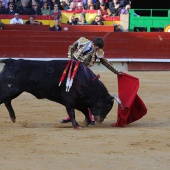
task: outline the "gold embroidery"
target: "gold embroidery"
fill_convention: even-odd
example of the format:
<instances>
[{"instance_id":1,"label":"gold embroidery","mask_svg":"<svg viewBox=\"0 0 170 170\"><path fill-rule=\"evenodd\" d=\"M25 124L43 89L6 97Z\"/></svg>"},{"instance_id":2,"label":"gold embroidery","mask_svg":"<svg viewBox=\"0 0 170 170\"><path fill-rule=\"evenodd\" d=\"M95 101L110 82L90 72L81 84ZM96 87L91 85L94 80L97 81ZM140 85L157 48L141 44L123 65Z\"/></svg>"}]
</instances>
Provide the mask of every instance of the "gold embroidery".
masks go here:
<instances>
[{"instance_id":1,"label":"gold embroidery","mask_svg":"<svg viewBox=\"0 0 170 170\"><path fill-rule=\"evenodd\" d=\"M90 42L91 44L91 41L83 37L80 38L80 39L76 41L73 45L69 46L68 57L73 59L74 58L79 61L83 63L84 65L88 66L92 66L94 64L95 60L96 56L95 58L95 52L93 51L91 51L84 55L83 54L84 49L89 45Z\"/></svg>"},{"instance_id":2,"label":"gold embroidery","mask_svg":"<svg viewBox=\"0 0 170 170\"><path fill-rule=\"evenodd\" d=\"M78 40L79 44L79 45L83 45L89 42L89 40L84 37L82 37Z\"/></svg>"},{"instance_id":3,"label":"gold embroidery","mask_svg":"<svg viewBox=\"0 0 170 170\"><path fill-rule=\"evenodd\" d=\"M101 49L100 49L96 52L96 56L99 58L103 58L104 56L104 51Z\"/></svg>"}]
</instances>

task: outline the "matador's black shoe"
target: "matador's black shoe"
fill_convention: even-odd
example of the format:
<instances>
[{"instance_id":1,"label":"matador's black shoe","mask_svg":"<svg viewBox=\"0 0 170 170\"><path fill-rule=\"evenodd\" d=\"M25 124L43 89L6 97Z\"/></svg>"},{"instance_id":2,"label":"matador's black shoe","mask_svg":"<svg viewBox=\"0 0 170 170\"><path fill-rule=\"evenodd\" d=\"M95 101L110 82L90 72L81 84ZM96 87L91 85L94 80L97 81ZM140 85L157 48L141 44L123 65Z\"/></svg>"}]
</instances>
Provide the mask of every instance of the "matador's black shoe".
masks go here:
<instances>
[{"instance_id":1,"label":"matador's black shoe","mask_svg":"<svg viewBox=\"0 0 170 170\"><path fill-rule=\"evenodd\" d=\"M71 122L71 119L65 120L67 119L63 119L59 122L62 123L66 123Z\"/></svg>"},{"instance_id":2,"label":"matador's black shoe","mask_svg":"<svg viewBox=\"0 0 170 170\"><path fill-rule=\"evenodd\" d=\"M91 121L90 125L95 125L95 121Z\"/></svg>"}]
</instances>

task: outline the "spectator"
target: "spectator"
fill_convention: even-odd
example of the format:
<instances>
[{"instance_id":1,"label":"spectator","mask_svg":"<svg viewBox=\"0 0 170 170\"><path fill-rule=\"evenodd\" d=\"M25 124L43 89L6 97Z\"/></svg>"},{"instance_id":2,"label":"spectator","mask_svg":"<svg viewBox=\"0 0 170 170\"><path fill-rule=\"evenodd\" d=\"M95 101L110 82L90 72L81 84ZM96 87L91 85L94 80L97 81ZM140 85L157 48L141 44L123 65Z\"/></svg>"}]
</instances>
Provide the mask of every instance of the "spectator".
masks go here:
<instances>
[{"instance_id":1,"label":"spectator","mask_svg":"<svg viewBox=\"0 0 170 170\"><path fill-rule=\"evenodd\" d=\"M59 19L61 19L61 10L60 12L59 7L57 3L56 5L55 3L54 8L51 12L51 16L54 17L54 20Z\"/></svg>"},{"instance_id":2,"label":"spectator","mask_svg":"<svg viewBox=\"0 0 170 170\"><path fill-rule=\"evenodd\" d=\"M93 5L94 4L96 10L96 5L98 1L101 1L99 0L92 0Z\"/></svg>"},{"instance_id":3,"label":"spectator","mask_svg":"<svg viewBox=\"0 0 170 170\"><path fill-rule=\"evenodd\" d=\"M9 6L7 10L6 14L13 14L14 15L15 14L14 5L13 3L9 3Z\"/></svg>"},{"instance_id":4,"label":"spectator","mask_svg":"<svg viewBox=\"0 0 170 170\"><path fill-rule=\"evenodd\" d=\"M117 1L116 4L116 8L119 9L120 8L121 9L126 7L126 5L130 4L130 1L128 0L115 0Z\"/></svg>"},{"instance_id":5,"label":"spectator","mask_svg":"<svg viewBox=\"0 0 170 170\"><path fill-rule=\"evenodd\" d=\"M51 7L50 3L51 5L51 1L49 0L41 0L39 4L39 7L42 8L45 2L46 3L47 3L48 8L49 8Z\"/></svg>"},{"instance_id":6,"label":"spectator","mask_svg":"<svg viewBox=\"0 0 170 170\"><path fill-rule=\"evenodd\" d=\"M27 25L42 25L42 22L36 21L35 22L35 18L32 14L32 17L31 15L29 20L24 23Z\"/></svg>"},{"instance_id":7,"label":"spectator","mask_svg":"<svg viewBox=\"0 0 170 170\"><path fill-rule=\"evenodd\" d=\"M81 14L78 16L77 25L88 25L88 23L85 19L83 14Z\"/></svg>"},{"instance_id":8,"label":"spectator","mask_svg":"<svg viewBox=\"0 0 170 170\"><path fill-rule=\"evenodd\" d=\"M73 0L73 1L75 4L75 8L76 10L80 10L84 9L84 7L83 0Z\"/></svg>"},{"instance_id":9,"label":"spectator","mask_svg":"<svg viewBox=\"0 0 170 170\"><path fill-rule=\"evenodd\" d=\"M2 30L4 25L4 24L1 20L0 18L0 30Z\"/></svg>"},{"instance_id":10,"label":"spectator","mask_svg":"<svg viewBox=\"0 0 170 170\"><path fill-rule=\"evenodd\" d=\"M7 0L0 0L2 2L2 6L6 7L4 8L7 9L8 7L8 5Z\"/></svg>"},{"instance_id":11,"label":"spectator","mask_svg":"<svg viewBox=\"0 0 170 170\"><path fill-rule=\"evenodd\" d=\"M64 0L69 7L70 4L70 0Z\"/></svg>"},{"instance_id":12,"label":"spectator","mask_svg":"<svg viewBox=\"0 0 170 170\"><path fill-rule=\"evenodd\" d=\"M21 0L16 0L15 5L15 9L18 10L19 9L19 5L20 7L22 3L21 4Z\"/></svg>"},{"instance_id":13,"label":"spectator","mask_svg":"<svg viewBox=\"0 0 170 170\"><path fill-rule=\"evenodd\" d=\"M127 5L126 6L126 7L121 9L121 14L128 14L131 7L129 4Z\"/></svg>"},{"instance_id":14,"label":"spectator","mask_svg":"<svg viewBox=\"0 0 170 170\"><path fill-rule=\"evenodd\" d=\"M93 21L92 21L91 25L104 25L104 24L101 19L101 15L97 15Z\"/></svg>"},{"instance_id":15,"label":"spectator","mask_svg":"<svg viewBox=\"0 0 170 170\"><path fill-rule=\"evenodd\" d=\"M56 0L51 0L51 5L50 3L51 7L51 12L53 10L55 5L57 2Z\"/></svg>"},{"instance_id":16,"label":"spectator","mask_svg":"<svg viewBox=\"0 0 170 170\"><path fill-rule=\"evenodd\" d=\"M15 1L16 0L9 0L7 4L7 5L9 9L9 5L12 4L14 6L14 10L16 8Z\"/></svg>"},{"instance_id":17,"label":"spectator","mask_svg":"<svg viewBox=\"0 0 170 170\"><path fill-rule=\"evenodd\" d=\"M105 5L103 1L101 4L100 2L100 13L102 17L106 17L111 15L111 13L109 9L109 8L106 7L106 3Z\"/></svg>"},{"instance_id":18,"label":"spectator","mask_svg":"<svg viewBox=\"0 0 170 170\"><path fill-rule=\"evenodd\" d=\"M113 27L114 25L114 32L124 32L118 27L120 26L116 23L114 23Z\"/></svg>"},{"instance_id":19,"label":"spectator","mask_svg":"<svg viewBox=\"0 0 170 170\"><path fill-rule=\"evenodd\" d=\"M74 15L72 15L69 17L69 21L67 21L67 24L70 25L77 25L77 17L76 19Z\"/></svg>"},{"instance_id":20,"label":"spectator","mask_svg":"<svg viewBox=\"0 0 170 170\"><path fill-rule=\"evenodd\" d=\"M132 5L128 4L125 6L126 7L121 9L121 14L129 14L130 8L131 10L131 6ZM134 16L139 17L141 16L139 15L134 12Z\"/></svg>"},{"instance_id":21,"label":"spectator","mask_svg":"<svg viewBox=\"0 0 170 170\"><path fill-rule=\"evenodd\" d=\"M113 1L109 2L109 8L112 14L112 16L120 16L121 10L126 7L126 5L130 4L130 1L128 0L111 0Z\"/></svg>"},{"instance_id":22,"label":"spectator","mask_svg":"<svg viewBox=\"0 0 170 170\"><path fill-rule=\"evenodd\" d=\"M18 6L18 11L20 15L30 15L31 13L31 8L30 4L28 0L22 0L21 3L22 4Z\"/></svg>"},{"instance_id":23,"label":"spectator","mask_svg":"<svg viewBox=\"0 0 170 170\"><path fill-rule=\"evenodd\" d=\"M117 16L118 15L117 10L115 4L116 6L117 0L109 0L109 9L111 13L111 16Z\"/></svg>"},{"instance_id":24,"label":"spectator","mask_svg":"<svg viewBox=\"0 0 170 170\"><path fill-rule=\"evenodd\" d=\"M84 9L88 9L88 0L83 0L84 8Z\"/></svg>"},{"instance_id":25,"label":"spectator","mask_svg":"<svg viewBox=\"0 0 170 170\"><path fill-rule=\"evenodd\" d=\"M93 0L87 0L87 9L89 9L91 5L93 5L95 10L96 8L96 6L93 2Z\"/></svg>"},{"instance_id":26,"label":"spectator","mask_svg":"<svg viewBox=\"0 0 170 170\"><path fill-rule=\"evenodd\" d=\"M40 7L40 1L42 0L29 0L33 2L30 4L37 4L38 7Z\"/></svg>"},{"instance_id":27,"label":"spectator","mask_svg":"<svg viewBox=\"0 0 170 170\"><path fill-rule=\"evenodd\" d=\"M74 2L71 2L68 10L71 11L75 10L76 7Z\"/></svg>"},{"instance_id":28,"label":"spectator","mask_svg":"<svg viewBox=\"0 0 170 170\"><path fill-rule=\"evenodd\" d=\"M5 14L6 13L6 9L3 5L2 1L0 1L0 14Z\"/></svg>"},{"instance_id":29,"label":"spectator","mask_svg":"<svg viewBox=\"0 0 170 170\"><path fill-rule=\"evenodd\" d=\"M64 10L68 10L69 9L69 5L65 2L67 1L62 1L61 5L63 9Z\"/></svg>"},{"instance_id":30,"label":"spectator","mask_svg":"<svg viewBox=\"0 0 170 170\"><path fill-rule=\"evenodd\" d=\"M51 30L49 31L62 31L62 28L60 24L60 20L58 19L57 19L54 21L55 25L49 29Z\"/></svg>"},{"instance_id":31,"label":"spectator","mask_svg":"<svg viewBox=\"0 0 170 170\"><path fill-rule=\"evenodd\" d=\"M100 10L100 4L104 3L104 0L98 0L96 3L95 8L96 10Z\"/></svg>"},{"instance_id":32,"label":"spectator","mask_svg":"<svg viewBox=\"0 0 170 170\"><path fill-rule=\"evenodd\" d=\"M10 20L10 24L24 24L23 20L19 17L19 13L16 12L14 16L15 17Z\"/></svg>"},{"instance_id":33,"label":"spectator","mask_svg":"<svg viewBox=\"0 0 170 170\"><path fill-rule=\"evenodd\" d=\"M42 15L41 10L37 3L33 3L32 6L30 14L31 12L31 15Z\"/></svg>"},{"instance_id":34,"label":"spectator","mask_svg":"<svg viewBox=\"0 0 170 170\"><path fill-rule=\"evenodd\" d=\"M92 3L93 4L96 11L97 8L97 4L101 4L100 3L101 0L88 0L88 5L89 7ZM99 9L99 8L98 7L98 9Z\"/></svg>"},{"instance_id":35,"label":"spectator","mask_svg":"<svg viewBox=\"0 0 170 170\"><path fill-rule=\"evenodd\" d=\"M51 9L49 7L47 2L44 2L43 7L42 6L41 11L42 15L49 16L47 15L51 15Z\"/></svg>"},{"instance_id":36,"label":"spectator","mask_svg":"<svg viewBox=\"0 0 170 170\"><path fill-rule=\"evenodd\" d=\"M94 5L92 3L89 7L88 5L88 9L91 10L95 10Z\"/></svg>"},{"instance_id":37,"label":"spectator","mask_svg":"<svg viewBox=\"0 0 170 170\"><path fill-rule=\"evenodd\" d=\"M84 7L81 2L78 2L77 5L76 10L84 10Z\"/></svg>"}]
</instances>

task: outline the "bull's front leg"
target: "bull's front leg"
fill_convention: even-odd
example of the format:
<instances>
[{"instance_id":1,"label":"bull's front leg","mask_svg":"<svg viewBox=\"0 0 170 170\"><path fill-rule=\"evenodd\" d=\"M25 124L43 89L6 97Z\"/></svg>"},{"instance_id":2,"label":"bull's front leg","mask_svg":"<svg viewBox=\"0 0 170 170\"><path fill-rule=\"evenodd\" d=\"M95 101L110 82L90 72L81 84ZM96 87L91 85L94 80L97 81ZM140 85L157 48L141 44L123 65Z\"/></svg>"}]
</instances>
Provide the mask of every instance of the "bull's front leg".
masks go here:
<instances>
[{"instance_id":1,"label":"bull's front leg","mask_svg":"<svg viewBox=\"0 0 170 170\"><path fill-rule=\"evenodd\" d=\"M70 89L72 90L68 92L65 92L65 88L64 91L62 91L61 95L65 106L68 114L70 117L72 124L75 130L76 129L82 129L82 128L77 122L75 118L75 105L76 97L75 93L76 94L74 90Z\"/></svg>"},{"instance_id":2,"label":"bull's front leg","mask_svg":"<svg viewBox=\"0 0 170 170\"><path fill-rule=\"evenodd\" d=\"M11 100L10 100L8 101L7 101L4 103L9 113L11 121L14 123L15 123L16 119L15 113L11 104Z\"/></svg>"},{"instance_id":3,"label":"bull's front leg","mask_svg":"<svg viewBox=\"0 0 170 170\"><path fill-rule=\"evenodd\" d=\"M73 108L70 108L66 107L67 112L70 117L72 124L75 130L76 129L82 129L82 128L77 122L75 118L75 112Z\"/></svg>"},{"instance_id":4,"label":"bull's front leg","mask_svg":"<svg viewBox=\"0 0 170 170\"><path fill-rule=\"evenodd\" d=\"M82 112L85 116L84 124L87 126L91 123L91 120L89 114L89 109L85 108L87 109L83 109Z\"/></svg>"}]
</instances>

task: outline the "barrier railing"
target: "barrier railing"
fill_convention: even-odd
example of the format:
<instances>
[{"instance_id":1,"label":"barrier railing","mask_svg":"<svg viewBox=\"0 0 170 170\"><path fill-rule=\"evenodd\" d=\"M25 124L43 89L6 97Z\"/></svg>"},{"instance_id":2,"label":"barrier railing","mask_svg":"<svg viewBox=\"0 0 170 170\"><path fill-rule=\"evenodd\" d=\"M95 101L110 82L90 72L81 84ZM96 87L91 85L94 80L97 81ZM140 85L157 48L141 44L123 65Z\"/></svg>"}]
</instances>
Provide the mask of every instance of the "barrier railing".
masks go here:
<instances>
[{"instance_id":1,"label":"barrier railing","mask_svg":"<svg viewBox=\"0 0 170 170\"><path fill-rule=\"evenodd\" d=\"M130 12L129 31L132 32L136 30L136 31L140 31L151 32L156 30L157 32L162 31L163 31L165 27L169 24L170 24L170 10L168 9L131 9ZM139 16L138 18L135 14L136 12Z\"/></svg>"}]
</instances>

